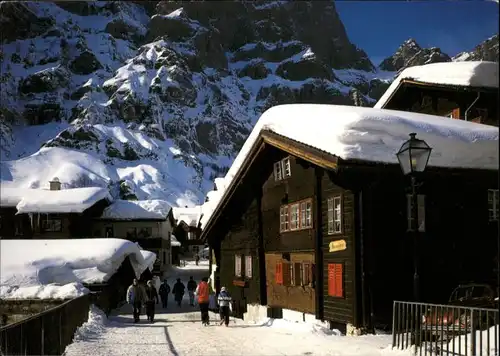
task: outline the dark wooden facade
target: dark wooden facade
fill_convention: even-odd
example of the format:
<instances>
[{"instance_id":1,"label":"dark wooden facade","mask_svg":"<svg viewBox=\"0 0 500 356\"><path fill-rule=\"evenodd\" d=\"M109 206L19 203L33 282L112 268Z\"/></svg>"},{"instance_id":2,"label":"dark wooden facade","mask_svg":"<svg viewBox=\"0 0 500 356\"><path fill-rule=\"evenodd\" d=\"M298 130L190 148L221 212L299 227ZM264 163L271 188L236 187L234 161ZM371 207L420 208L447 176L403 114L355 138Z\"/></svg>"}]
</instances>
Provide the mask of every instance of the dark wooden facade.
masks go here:
<instances>
[{"instance_id":1,"label":"dark wooden facade","mask_svg":"<svg viewBox=\"0 0 500 356\"><path fill-rule=\"evenodd\" d=\"M246 304L259 304L313 314L319 319L336 323L367 327L389 325L391 321L393 300L413 300L413 240L408 231L408 183L397 165L374 164L368 162L344 161L270 133L264 132L261 143L255 146L231 186L227 190L223 201L201 234L208 241L214 253L221 285L228 287L239 307L239 315L243 314ZM488 189L498 189L498 171L442 169L430 167L420 179L419 194L425 195L425 230L419 233L419 260L422 301L445 303L453 287L462 282L487 282L495 286L495 263L499 221L488 221ZM303 230L280 232L280 207L310 198L312 209L312 226ZM273 180L273 164L285 157L290 157L291 177L278 181ZM329 203L340 200L340 224L336 231L330 230ZM251 256L251 277L246 275L246 256ZM302 272L305 285L296 276L297 268ZM240 270L234 264L241 259Z\"/></svg>"},{"instance_id":2,"label":"dark wooden facade","mask_svg":"<svg viewBox=\"0 0 500 356\"><path fill-rule=\"evenodd\" d=\"M424 83L410 80L403 80L390 99L386 103L383 108L388 109L415 112L448 117L455 119L465 120L499 127L498 96L499 92L498 89L488 88L462 87L447 85L441 85Z\"/></svg>"},{"instance_id":3,"label":"dark wooden facade","mask_svg":"<svg viewBox=\"0 0 500 356\"><path fill-rule=\"evenodd\" d=\"M43 213L21 214L17 214L17 209L14 207L4 207L0 208L1 223L0 230L0 237L6 239L40 239L63 238L88 238L93 237L93 232L92 228L94 219L100 216L104 210L110 203L106 200L101 200L81 213L75 213L47 214ZM55 223L48 224L44 223L45 219Z\"/></svg>"}]
</instances>

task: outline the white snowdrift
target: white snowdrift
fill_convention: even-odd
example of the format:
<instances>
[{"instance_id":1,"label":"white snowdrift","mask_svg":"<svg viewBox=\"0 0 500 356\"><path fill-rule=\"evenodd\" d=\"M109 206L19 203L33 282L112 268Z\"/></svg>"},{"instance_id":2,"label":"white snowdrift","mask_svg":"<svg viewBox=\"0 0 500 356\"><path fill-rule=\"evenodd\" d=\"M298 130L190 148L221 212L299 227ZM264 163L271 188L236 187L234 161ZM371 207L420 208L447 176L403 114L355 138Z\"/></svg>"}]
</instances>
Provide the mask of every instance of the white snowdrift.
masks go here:
<instances>
[{"instance_id":1,"label":"white snowdrift","mask_svg":"<svg viewBox=\"0 0 500 356\"><path fill-rule=\"evenodd\" d=\"M408 140L408 133L416 132L418 138L423 139L433 148L428 166L441 167L498 170L498 149L499 129L495 127L430 115L398 111L358 107L312 104L290 104L276 106L268 110L262 115L237 156L225 177L220 189L211 193L203 207L202 228L205 226L223 198L225 192L239 171L252 147L258 139L262 130L269 130L298 142L309 145L346 160L354 159L391 164L398 164L396 154L404 141Z\"/></svg>"},{"instance_id":2,"label":"white snowdrift","mask_svg":"<svg viewBox=\"0 0 500 356\"><path fill-rule=\"evenodd\" d=\"M489 329L480 331L476 331L476 340L475 355L495 355L496 350L495 345L495 340L498 340L498 333L500 329L500 325L496 325L489 328ZM473 354L471 344L472 338L471 340L472 333L467 334L458 336L452 339L448 344L449 350L456 350L456 355L469 355ZM480 341L482 337L482 346L481 348ZM487 342L489 336L489 346ZM462 350L459 354L458 350Z\"/></svg>"},{"instance_id":3,"label":"white snowdrift","mask_svg":"<svg viewBox=\"0 0 500 356\"><path fill-rule=\"evenodd\" d=\"M103 211L101 218L104 219L123 220L146 219L158 219L165 220L171 208L170 204L163 200L142 200L138 201L116 200Z\"/></svg>"},{"instance_id":4,"label":"white snowdrift","mask_svg":"<svg viewBox=\"0 0 500 356\"><path fill-rule=\"evenodd\" d=\"M25 195L17 206L18 213L81 213L101 200L105 199L112 202L112 198L107 188L93 187L82 188L66 189L55 191L39 189L32 190L29 195Z\"/></svg>"},{"instance_id":5,"label":"white snowdrift","mask_svg":"<svg viewBox=\"0 0 500 356\"><path fill-rule=\"evenodd\" d=\"M21 240L0 240L0 298L11 299L48 298L57 298L62 299L76 297L89 292L81 285L107 282L118 269L124 260L128 256L137 277L155 261L157 255L148 251L144 254L137 244L126 240L101 238L103 239Z\"/></svg>"},{"instance_id":6,"label":"white snowdrift","mask_svg":"<svg viewBox=\"0 0 500 356\"><path fill-rule=\"evenodd\" d=\"M153 266L157 258L156 254L150 251L144 250L140 250L141 253L144 260L144 265L147 266L148 269L151 270L153 269Z\"/></svg>"},{"instance_id":7,"label":"white snowdrift","mask_svg":"<svg viewBox=\"0 0 500 356\"><path fill-rule=\"evenodd\" d=\"M479 61L471 61L469 62L455 62L435 63L426 65L410 67L402 71L398 77L394 80L383 95L375 105L374 108L383 108L387 102L400 85L402 80L407 79L427 83L471 87L480 87L499 88L499 71L498 73L499 64L495 62Z\"/></svg>"},{"instance_id":8,"label":"white snowdrift","mask_svg":"<svg viewBox=\"0 0 500 356\"><path fill-rule=\"evenodd\" d=\"M198 205L190 208L186 208L174 207L172 210L173 216L177 223L178 224L183 221L189 226L193 226L194 227L198 226L202 213L202 205Z\"/></svg>"},{"instance_id":9,"label":"white snowdrift","mask_svg":"<svg viewBox=\"0 0 500 356\"><path fill-rule=\"evenodd\" d=\"M171 235L171 240L170 238L171 246L174 247L180 247L181 245L181 244L174 235Z\"/></svg>"}]
</instances>

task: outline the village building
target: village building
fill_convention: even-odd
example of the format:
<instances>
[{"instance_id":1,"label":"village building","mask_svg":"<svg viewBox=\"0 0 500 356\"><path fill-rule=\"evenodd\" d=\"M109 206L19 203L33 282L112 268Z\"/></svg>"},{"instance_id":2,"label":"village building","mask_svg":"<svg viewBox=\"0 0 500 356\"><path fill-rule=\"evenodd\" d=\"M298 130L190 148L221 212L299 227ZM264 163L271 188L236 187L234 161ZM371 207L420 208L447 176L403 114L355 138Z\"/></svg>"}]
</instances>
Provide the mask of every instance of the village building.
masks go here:
<instances>
[{"instance_id":1,"label":"village building","mask_svg":"<svg viewBox=\"0 0 500 356\"><path fill-rule=\"evenodd\" d=\"M65 189L61 189L61 184L56 177L50 184L50 189L26 189L15 187L1 187L0 197L1 207L0 212L1 216L0 235L3 238L30 239L71 238L92 237L92 220L96 217L100 216L103 211L110 203L112 199L107 188L93 187Z\"/></svg>"},{"instance_id":2,"label":"village building","mask_svg":"<svg viewBox=\"0 0 500 356\"><path fill-rule=\"evenodd\" d=\"M427 302L446 302L451 290L464 280L497 284L495 273L498 227L498 128L439 117L406 112L342 106L302 104L272 107L262 115L221 184L210 193L200 223L202 230L201 238L208 242L211 252L211 273L227 287L235 300L235 315L249 319L268 316L285 316L301 320L310 318L328 321L336 327L372 328L391 324L393 300L414 300L414 268L418 264L420 275L420 300ZM418 177L418 240L408 233L412 220L408 178L402 173L396 154L411 132L433 148L426 171ZM480 243L473 243L474 236L480 236ZM419 249L415 250L414 241L419 241Z\"/></svg>"},{"instance_id":3,"label":"village building","mask_svg":"<svg viewBox=\"0 0 500 356\"><path fill-rule=\"evenodd\" d=\"M174 234L176 238L183 246L182 251L186 256L193 257L203 251L205 244L201 238L201 229L199 225L202 214L202 207L198 205L194 207L173 207L171 212L173 220L175 221L175 225Z\"/></svg>"},{"instance_id":4,"label":"village building","mask_svg":"<svg viewBox=\"0 0 500 356\"><path fill-rule=\"evenodd\" d=\"M408 111L448 117L452 119L457 119L495 126L499 126L498 98L499 92L499 80L498 63L485 61L481 62L465 62L435 63L426 65L410 67L400 73L377 103L374 108Z\"/></svg>"},{"instance_id":5,"label":"village building","mask_svg":"<svg viewBox=\"0 0 500 356\"><path fill-rule=\"evenodd\" d=\"M116 200L105 209L100 217L95 219L93 223L93 237L117 238L124 239L137 243L144 249L152 252L156 254L157 258L154 264L153 273L161 277L167 269L172 264L172 257L171 240L174 239L174 245L176 242L173 236L174 222L169 216L171 208L167 202L162 200L150 200L138 201Z\"/></svg>"}]
</instances>

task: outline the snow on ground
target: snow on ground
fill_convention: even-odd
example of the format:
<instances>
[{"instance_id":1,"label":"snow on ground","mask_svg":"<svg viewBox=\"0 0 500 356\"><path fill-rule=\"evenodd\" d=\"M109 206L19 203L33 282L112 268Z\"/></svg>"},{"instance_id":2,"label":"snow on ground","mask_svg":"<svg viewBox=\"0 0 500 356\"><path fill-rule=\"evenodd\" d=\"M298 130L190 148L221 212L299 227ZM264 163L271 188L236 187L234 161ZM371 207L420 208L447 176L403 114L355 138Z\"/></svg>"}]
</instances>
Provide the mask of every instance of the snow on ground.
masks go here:
<instances>
[{"instance_id":1,"label":"snow on ground","mask_svg":"<svg viewBox=\"0 0 500 356\"><path fill-rule=\"evenodd\" d=\"M370 335L359 337L340 336L338 332L329 330L317 324L296 323L274 319L267 319L255 324L247 323L240 319L232 318L228 328L218 325L219 317L210 312L211 326L203 327L198 309L187 304L187 294L180 309L170 299L168 309L162 309L157 305L156 323L152 324L147 323L143 314L139 324L133 324L130 306L126 305L116 312L107 320L98 309L92 308L89 314L89 321L76 332L75 342L67 347L64 356L84 355L88 356L99 355L105 356L118 355L122 356L133 355L150 356L165 355L185 356L200 355L312 355L359 356L376 356L380 355L407 356L413 355L410 351L394 351L389 348L391 340L390 335ZM178 275L185 284L191 274L197 281L208 272L208 266L204 260L204 265L197 266L192 263L182 268L174 268L170 271L169 280L174 280Z\"/></svg>"},{"instance_id":2,"label":"snow on ground","mask_svg":"<svg viewBox=\"0 0 500 356\"><path fill-rule=\"evenodd\" d=\"M139 246L127 240L101 238L103 239L91 239L31 240L0 240L0 298L10 299L49 298L56 298L63 299L76 297L88 293L87 289L82 286L83 283L88 284L106 282L118 269L128 255L137 277L147 268L153 264L156 257L155 253L140 250Z\"/></svg>"},{"instance_id":3,"label":"snow on ground","mask_svg":"<svg viewBox=\"0 0 500 356\"><path fill-rule=\"evenodd\" d=\"M203 208L202 227L205 226L221 200L224 192L234 179L263 130L269 130L292 140L309 145L346 160L352 159L393 164L398 164L396 154L404 141L409 139L408 133L417 133L417 137L426 141L433 148L428 165L436 167L463 168L498 170L498 149L499 129L495 127L430 115L399 111L359 107L313 104L290 104L276 106L266 111L261 117L246 141L225 177L222 189L211 192L208 201ZM302 120L307 117L307 126Z\"/></svg>"},{"instance_id":4,"label":"snow on ground","mask_svg":"<svg viewBox=\"0 0 500 356\"><path fill-rule=\"evenodd\" d=\"M171 208L171 207L165 200L142 200L138 201L120 200L116 200L103 211L101 218L104 219L125 220L140 219L160 219L165 220Z\"/></svg>"},{"instance_id":5,"label":"snow on ground","mask_svg":"<svg viewBox=\"0 0 500 356\"><path fill-rule=\"evenodd\" d=\"M50 190L41 190L43 189L32 190L29 195L24 196L17 206L18 213L81 213L101 200L113 201L107 188L91 187L87 188L78 188L54 191Z\"/></svg>"},{"instance_id":6,"label":"snow on ground","mask_svg":"<svg viewBox=\"0 0 500 356\"><path fill-rule=\"evenodd\" d=\"M394 80L386 91L375 105L374 108L382 108L387 102L400 85L402 80L407 79L426 83L473 87L480 87L499 88L499 71L498 73L499 64L495 62L481 61L461 61L459 62L453 62L435 63L426 65L410 67L402 71L400 75Z\"/></svg>"}]
</instances>

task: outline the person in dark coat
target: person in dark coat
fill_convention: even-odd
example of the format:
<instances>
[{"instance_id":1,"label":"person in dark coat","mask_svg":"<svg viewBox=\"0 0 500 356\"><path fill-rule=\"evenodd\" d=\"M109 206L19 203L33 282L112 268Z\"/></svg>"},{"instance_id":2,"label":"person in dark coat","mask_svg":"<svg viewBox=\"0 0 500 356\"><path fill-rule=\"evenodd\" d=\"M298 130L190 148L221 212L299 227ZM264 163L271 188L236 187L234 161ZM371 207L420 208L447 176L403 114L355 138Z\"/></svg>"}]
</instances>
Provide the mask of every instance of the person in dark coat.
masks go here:
<instances>
[{"instance_id":1,"label":"person in dark coat","mask_svg":"<svg viewBox=\"0 0 500 356\"><path fill-rule=\"evenodd\" d=\"M159 294L162 301L162 306L163 308L167 308L168 301L168 297L171 290L171 289L167 282L167 279L165 279L161 285L159 289Z\"/></svg>"},{"instance_id":2,"label":"person in dark coat","mask_svg":"<svg viewBox=\"0 0 500 356\"><path fill-rule=\"evenodd\" d=\"M145 304L146 308L146 314L149 321L154 322L155 310L155 301L158 305L159 301L158 294L156 288L153 284L152 280L147 281L147 286L145 290L146 294L146 300Z\"/></svg>"},{"instance_id":3,"label":"person in dark coat","mask_svg":"<svg viewBox=\"0 0 500 356\"><path fill-rule=\"evenodd\" d=\"M190 306L194 306L194 303L195 291L197 287L197 283L194 280L192 276L191 275L190 279L187 284L187 290L188 290Z\"/></svg>"},{"instance_id":4,"label":"person in dark coat","mask_svg":"<svg viewBox=\"0 0 500 356\"><path fill-rule=\"evenodd\" d=\"M142 303L147 299L146 294L144 288L139 283L137 279L134 279L132 285L128 288L126 296L126 301L133 306L133 315L135 323L139 322L139 317L142 305Z\"/></svg>"},{"instance_id":5,"label":"person in dark coat","mask_svg":"<svg viewBox=\"0 0 500 356\"><path fill-rule=\"evenodd\" d=\"M173 287L172 294L174 294L174 298L180 308L182 300L182 299L185 292L185 285L181 282L180 278L177 278L177 282L175 283Z\"/></svg>"}]
</instances>

